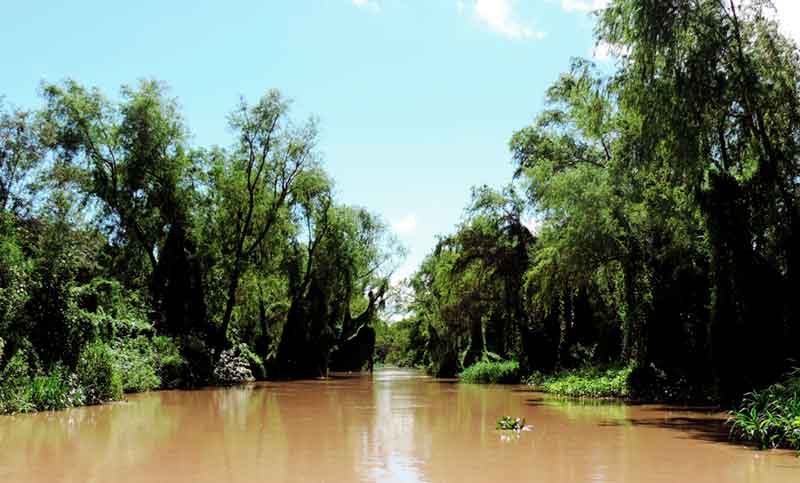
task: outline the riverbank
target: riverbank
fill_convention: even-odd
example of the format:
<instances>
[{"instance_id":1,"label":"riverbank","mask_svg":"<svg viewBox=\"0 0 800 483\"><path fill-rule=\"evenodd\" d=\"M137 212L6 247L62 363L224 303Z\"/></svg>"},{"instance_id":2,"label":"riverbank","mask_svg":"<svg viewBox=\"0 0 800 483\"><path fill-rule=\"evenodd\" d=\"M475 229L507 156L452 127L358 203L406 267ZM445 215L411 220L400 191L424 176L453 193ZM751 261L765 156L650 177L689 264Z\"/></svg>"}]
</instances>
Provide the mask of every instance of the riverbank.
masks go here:
<instances>
[{"instance_id":1,"label":"riverbank","mask_svg":"<svg viewBox=\"0 0 800 483\"><path fill-rule=\"evenodd\" d=\"M547 375L537 372L521 380L532 389L560 397L577 399L616 400L627 403L661 403L696 404L719 407L717 398L712 389L693 386L681 379L670 378L662 372L652 368L646 371L637 371L634 367L614 368L585 367ZM766 388L746 393L739 403L730 407L727 425L731 439L752 444L764 449L777 448L800 450L800 369L795 369L782 380ZM507 383L511 374L518 375L519 365L513 361L490 362L482 361L465 369L460 375L461 382L471 383Z\"/></svg>"},{"instance_id":2,"label":"riverbank","mask_svg":"<svg viewBox=\"0 0 800 483\"><path fill-rule=\"evenodd\" d=\"M629 380L632 368L612 369L585 368L579 370L565 371L552 375L544 375L538 372L524 379L525 383L537 390L561 396L577 398L612 399L627 399L631 393Z\"/></svg>"},{"instance_id":3,"label":"riverbank","mask_svg":"<svg viewBox=\"0 0 800 483\"><path fill-rule=\"evenodd\" d=\"M629 367L620 369L607 369L587 368L570 371L564 371L554 375L546 376L535 374L527 378L526 383L536 390L563 397L597 399L617 399L628 402L671 402L711 404L716 403L711 391L700 391L690 388L682 381L669 381L664 378L660 385L649 384L643 387L636 387L634 369ZM783 380L762 390L755 390L745 395L740 403L730 410L727 422L731 439L753 444L762 449L783 448L800 451L800 371L795 370Z\"/></svg>"},{"instance_id":4,"label":"riverbank","mask_svg":"<svg viewBox=\"0 0 800 483\"><path fill-rule=\"evenodd\" d=\"M73 368L59 362L49 369L44 370L32 351L17 350L0 371L0 415L38 412L96 405L122 400L126 394L134 394L163 389L186 388L202 386L225 386L254 381L256 373L262 380L265 373L262 360L242 343L224 351L213 367L211 376L195 384L190 377L193 370L172 339L164 336L126 338L121 338L110 341L95 340L83 348Z\"/></svg>"}]
</instances>

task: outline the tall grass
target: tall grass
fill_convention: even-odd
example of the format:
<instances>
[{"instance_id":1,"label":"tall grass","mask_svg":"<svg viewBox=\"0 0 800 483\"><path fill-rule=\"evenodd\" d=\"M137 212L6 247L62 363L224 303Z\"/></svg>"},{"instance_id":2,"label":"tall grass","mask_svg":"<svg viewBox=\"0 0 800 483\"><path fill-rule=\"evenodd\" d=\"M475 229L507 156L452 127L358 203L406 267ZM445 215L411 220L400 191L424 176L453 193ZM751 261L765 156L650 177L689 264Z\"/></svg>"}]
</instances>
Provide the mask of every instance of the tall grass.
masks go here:
<instances>
[{"instance_id":1,"label":"tall grass","mask_svg":"<svg viewBox=\"0 0 800 483\"><path fill-rule=\"evenodd\" d=\"M471 383L508 384L520 383L519 363L516 361L480 361L466 368L459 376L460 380L464 382Z\"/></svg>"},{"instance_id":2,"label":"tall grass","mask_svg":"<svg viewBox=\"0 0 800 483\"><path fill-rule=\"evenodd\" d=\"M626 398L630 393L629 379L633 368L628 368L603 370L594 368L587 368L563 372L550 376L544 376L540 374L535 374L528 378L527 383L538 390L562 396L580 398Z\"/></svg>"}]
</instances>

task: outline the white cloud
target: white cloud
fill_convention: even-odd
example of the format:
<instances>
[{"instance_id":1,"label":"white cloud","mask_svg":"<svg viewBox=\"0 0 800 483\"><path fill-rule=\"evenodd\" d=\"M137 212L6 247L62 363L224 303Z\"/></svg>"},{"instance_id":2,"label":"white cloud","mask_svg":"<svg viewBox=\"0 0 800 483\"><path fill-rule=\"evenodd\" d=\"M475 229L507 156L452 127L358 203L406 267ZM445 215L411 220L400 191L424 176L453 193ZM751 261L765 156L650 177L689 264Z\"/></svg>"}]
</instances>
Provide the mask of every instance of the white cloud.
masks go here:
<instances>
[{"instance_id":1,"label":"white cloud","mask_svg":"<svg viewBox=\"0 0 800 483\"><path fill-rule=\"evenodd\" d=\"M380 7L379 3L375 0L351 0L352 4L357 7L369 10L376 13L380 11Z\"/></svg>"},{"instance_id":2,"label":"white cloud","mask_svg":"<svg viewBox=\"0 0 800 483\"><path fill-rule=\"evenodd\" d=\"M393 232L399 235L407 235L415 232L417 228L417 219L415 214L410 213L400 219L395 221L391 224Z\"/></svg>"},{"instance_id":3,"label":"white cloud","mask_svg":"<svg viewBox=\"0 0 800 483\"><path fill-rule=\"evenodd\" d=\"M477 18L482 22L492 31L510 39L534 39L538 40L545 37L545 33L536 31L521 22L513 8L512 0L475 0L474 8L474 12Z\"/></svg>"},{"instance_id":4,"label":"white cloud","mask_svg":"<svg viewBox=\"0 0 800 483\"><path fill-rule=\"evenodd\" d=\"M777 19L785 34L791 36L795 41L800 43L800 1L796 0L773 0L773 3L777 11Z\"/></svg>"},{"instance_id":5,"label":"white cloud","mask_svg":"<svg viewBox=\"0 0 800 483\"><path fill-rule=\"evenodd\" d=\"M562 9L568 12L579 12L586 13L605 8L608 4L610 0L561 0Z\"/></svg>"}]
</instances>

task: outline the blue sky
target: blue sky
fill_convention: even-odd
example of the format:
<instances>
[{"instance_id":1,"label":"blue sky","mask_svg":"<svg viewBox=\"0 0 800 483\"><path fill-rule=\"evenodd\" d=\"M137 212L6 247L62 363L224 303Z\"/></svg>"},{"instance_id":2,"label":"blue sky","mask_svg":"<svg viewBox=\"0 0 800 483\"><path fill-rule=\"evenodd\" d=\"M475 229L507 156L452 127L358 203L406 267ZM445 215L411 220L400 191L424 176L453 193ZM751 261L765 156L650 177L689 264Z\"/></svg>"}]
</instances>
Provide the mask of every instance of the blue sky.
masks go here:
<instances>
[{"instance_id":1,"label":"blue sky","mask_svg":"<svg viewBox=\"0 0 800 483\"><path fill-rule=\"evenodd\" d=\"M114 95L122 84L131 84L144 77L164 80L179 100L195 145L230 144L226 116L241 95L253 101L270 88L277 88L293 100L293 116L299 120L313 114L321 120L320 148L326 169L335 180L340 201L370 208L391 224L410 252L398 275L408 275L434 245L436 235L452 231L468 201L471 186L485 184L498 187L508 182L513 171L506 144L512 133L530 122L541 108L545 89L569 64L571 57L593 55L591 10L606 3L602 0L275 0L182 1L140 0L131 3L90 0L25 0L5 4L0 39L3 48L0 92L13 106L32 107L39 105L37 90L42 79L52 82L70 77ZM791 10L800 18L799 0L779 0Z\"/></svg>"}]
</instances>

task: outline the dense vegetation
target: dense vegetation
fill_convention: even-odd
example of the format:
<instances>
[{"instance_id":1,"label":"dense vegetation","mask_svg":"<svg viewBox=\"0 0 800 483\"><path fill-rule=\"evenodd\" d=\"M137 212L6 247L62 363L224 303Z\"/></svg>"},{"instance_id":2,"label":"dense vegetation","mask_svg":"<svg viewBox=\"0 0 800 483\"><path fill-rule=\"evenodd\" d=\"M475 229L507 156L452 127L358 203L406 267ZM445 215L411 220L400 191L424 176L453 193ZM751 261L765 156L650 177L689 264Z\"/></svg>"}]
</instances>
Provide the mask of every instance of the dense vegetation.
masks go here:
<instances>
[{"instance_id":1,"label":"dense vegetation","mask_svg":"<svg viewBox=\"0 0 800 483\"><path fill-rule=\"evenodd\" d=\"M387 277L400 250L380 219L363 209L343 205L335 201L332 182L322 169L315 147L317 135L314 120L298 124L289 119L288 102L273 90L251 106L243 101L228 117L236 141L229 147L196 148L188 145L188 132L173 100L162 84L150 80L122 90L118 100L109 100L100 92L70 81L42 86L43 108L31 112L0 104L0 412L52 409L119 399L124 392L213 383L226 384L262 378L322 376L331 368L358 369L371 357L375 338L373 322L387 295Z\"/></svg>"},{"instance_id":2,"label":"dense vegetation","mask_svg":"<svg viewBox=\"0 0 800 483\"><path fill-rule=\"evenodd\" d=\"M541 373L535 384L561 394L733 402L750 390L765 388L781 378L800 357L799 285L800 277L800 66L797 45L780 34L768 1L741 2L709 0L616 0L598 14L597 42L607 46L617 59L613 70L579 59L546 91L547 106L534 123L514 133L509 144L515 165L509 186L502 190L478 187L456 232L441 238L409 285L412 315L398 334L416 348L400 347L398 360L428 367L433 374L451 376L497 359L518 361L523 374ZM793 396L773 388L766 393L788 404ZM769 437L786 444L792 438L776 429ZM784 419L796 422L797 404ZM766 405L750 403L759 413Z\"/></svg>"}]
</instances>

